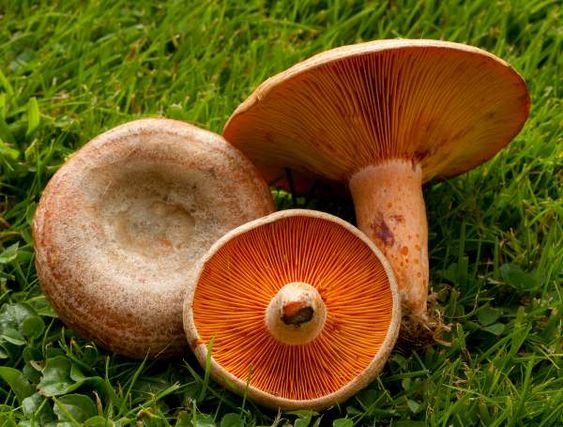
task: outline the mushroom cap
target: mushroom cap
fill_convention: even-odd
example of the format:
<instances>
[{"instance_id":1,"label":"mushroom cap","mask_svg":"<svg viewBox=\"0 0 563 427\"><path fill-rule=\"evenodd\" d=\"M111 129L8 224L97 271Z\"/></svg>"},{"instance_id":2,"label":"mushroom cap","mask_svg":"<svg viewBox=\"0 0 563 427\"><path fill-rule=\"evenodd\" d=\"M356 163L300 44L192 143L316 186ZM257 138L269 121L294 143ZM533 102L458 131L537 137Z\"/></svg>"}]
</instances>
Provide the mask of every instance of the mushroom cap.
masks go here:
<instances>
[{"instance_id":1,"label":"mushroom cap","mask_svg":"<svg viewBox=\"0 0 563 427\"><path fill-rule=\"evenodd\" d=\"M142 119L119 126L95 138L78 151L50 180L41 198L33 223L33 232L37 271L42 289L63 321L84 336L113 351L135 358L176 356L187 350L182 324L182 305L186 287L198 261L218 238L239 225L273 211L273 201L266 185L250 162L220 136L183 122L164 119Z\"/></svg>"},{"instance_id":2,"label":"mushroom cap","mask_svg":"<svg viewBox=\"0 0 563 427\"><path fill-rule=\"evenodd\" d=\"M342 402L370 382L382 368L397 338L401 314L396 282L390 265L368 237L350 224L334 216L316 211L295 209L277 212L234 229L215 243L204 258L194 286L189 287L184 306L184 326L188 340L202 366L206 366L210 349L211 373L215 379L239 394L247 395L263 405L285 409L309 408L320 409ZM276 338L269 327L271 302L279 299L279 293L296 286L313 287L322 299L323 317L318 323L322 325L320 333L304 330L305 340L296 339L292 345ZM280 335L292 333L285 330Z\"/></svg>"},{"instance_id":3,"label":"mushroom cap","mask_svg":"<svg viewBox=\"0 0 563 427\"><path fill-rule=\"evenodd\" d=\"M267 80L233 113L224 129L224 137L243 152L258 166L265 177L277 176L281 166L310 172L332 180L345 181L362 168L391 159L407 159L421 164L424 181L457 175L484 162L512 140L522 127L528 115L530 101L525 82L509 64L486 51L463 44L433 40L381 40L337 48L312 57Z\"/></svg>"}]
</instances>

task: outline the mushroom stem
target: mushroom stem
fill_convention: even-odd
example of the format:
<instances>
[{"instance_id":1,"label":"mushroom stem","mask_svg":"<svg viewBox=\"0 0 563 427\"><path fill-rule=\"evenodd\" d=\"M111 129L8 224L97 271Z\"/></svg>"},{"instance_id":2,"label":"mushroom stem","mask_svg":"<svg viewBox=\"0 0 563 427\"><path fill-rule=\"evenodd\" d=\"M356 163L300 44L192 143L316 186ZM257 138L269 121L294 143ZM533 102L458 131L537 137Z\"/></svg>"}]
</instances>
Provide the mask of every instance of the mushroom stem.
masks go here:
<instances>
[{"instance_id":1,"label":"mushroom stem","mask_svg":"<svg viewBox=\"0 0 563 427\"><path fill-rule=\"evenodd\" d=\"M293 282L284 285L270 302L266 310L265 317L266 326L273 337L284 343L292 345L305 344L315 339L323 329L326 318L326 307L318 291L312 286L306 283L298 282Z\"/></svg>"},{"instance_id":2,"label":"mushroom stem","mask_svg":"<svg viewBox=\"0 0 563 427\"><path fill-rule=\"evenodd\" d=\"M429 278L427 243L428 238L426 214L422 191L422 171L419 165L407 160L394 160L376 165L372 165L360 170L352 176L349 183L354 202L358 227L369 236L382 251L389 261L395 273L405 314L411 314L424 323L427 318L426 306Z\"/></svg>"}]
</instances>

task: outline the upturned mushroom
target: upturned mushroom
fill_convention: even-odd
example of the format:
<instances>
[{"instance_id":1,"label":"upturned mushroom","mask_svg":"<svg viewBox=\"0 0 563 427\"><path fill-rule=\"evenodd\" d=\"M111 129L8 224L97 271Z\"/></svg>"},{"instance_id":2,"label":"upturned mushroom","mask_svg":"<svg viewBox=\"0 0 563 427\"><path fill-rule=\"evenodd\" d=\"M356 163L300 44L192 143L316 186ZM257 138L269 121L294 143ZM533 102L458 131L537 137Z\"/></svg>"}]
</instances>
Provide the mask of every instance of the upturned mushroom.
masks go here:
<instances>
[{"instance_id":1,"label":"upturned mushroom","mask_svg":"<svg viewBox=\"0 0 563 427\"><path fill-rule=\"evenodd\" d=\"M215 243L204 258L194 284L188 291L184 308L184 325L188 341L203 367L210 360L211 374L222 384L267 406L285 409L309 408L321 409L343 401L373 380L384 364L396 340L400 322L400 306L398 292L392 269L379 250L364 234L347 222L328 214L310 210L289 210L275 213L236 228Z\"/></svg>"},{"instance_id":2,"label":"upturned mushroom","mask_svg":"<svg viewBox=\"0 0 563 427\"><path fill-rule=\"evenodd\" d=\"M280 177L282 168L289 168L329 179L348 183L353 197L358 225L383 251L395 270L408 324L428 326L427 303L429 276L427 245L427 222L421 185L431 180L455 176L484 162L510 142L521 129L528 115L530 101L525 82L510 65L490 53L468 45L432 40L384 40L337 48L317 55L267 80L234 112L224 129L224 137L247 155L266 177Z\"/></svg>"},{"instance_id":3,"label":"upturned mushroom","mask_svg":"<svg viewBox=\"0 0 563 427\"><path fill-rule=\"evenodd\" d=\"M78 151L51 179L42 196L34 218L33 231L37 271L42 289L64 323L106 348L134 358L176 356L188 350L182 325L182 308L186 285L199 260L216 240L232 228L273 211L273 201L266 185L253 166L234 148L217 135L183 122L163 119L142 119L119 126L95 138Z\"/></svg>"}]
</instances>

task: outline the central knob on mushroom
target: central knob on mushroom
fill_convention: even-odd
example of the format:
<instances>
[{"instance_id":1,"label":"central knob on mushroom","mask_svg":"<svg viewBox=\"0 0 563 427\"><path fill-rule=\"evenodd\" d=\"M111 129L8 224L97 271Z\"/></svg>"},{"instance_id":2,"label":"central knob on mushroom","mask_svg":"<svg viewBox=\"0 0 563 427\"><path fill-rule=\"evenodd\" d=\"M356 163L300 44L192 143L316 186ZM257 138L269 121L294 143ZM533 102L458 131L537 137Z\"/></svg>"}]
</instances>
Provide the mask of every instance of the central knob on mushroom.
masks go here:
<instances>
[{"instance_id":1,"label":"central knob on mushroom","mask_svg":"<svg viewBox=\"0 0 563 427\"><path fill-rule=\"evenodd\" d=\"M299 345L308 343L314 340L322 331L326 320L327 314L325 303L316 288L309 284L301 282L292 282L283 286L269 303L265 313L265 320L268 331L278 340L288 345Z\"/></svg>"}]
</instances>

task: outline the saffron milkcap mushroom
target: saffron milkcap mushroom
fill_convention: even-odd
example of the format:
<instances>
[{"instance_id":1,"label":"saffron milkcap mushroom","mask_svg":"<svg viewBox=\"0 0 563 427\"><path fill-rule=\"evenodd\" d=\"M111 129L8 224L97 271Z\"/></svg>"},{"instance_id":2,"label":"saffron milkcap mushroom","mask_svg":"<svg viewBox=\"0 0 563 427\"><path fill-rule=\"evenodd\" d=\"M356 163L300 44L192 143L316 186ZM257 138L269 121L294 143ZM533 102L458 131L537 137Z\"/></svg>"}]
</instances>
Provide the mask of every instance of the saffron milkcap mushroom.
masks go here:
<instances>
[{"instance_id":1,"label":"saffron milkcap mushroom","mask_svg":"<svg viewBox=\"0 0 563 427\"><path fill-rule=\"evenodd\" d=\"M184 309L184 325L188 341L202 366L206 366L209 356L211 373L218 382L267 406L284 409L322 409L343 401L373 380L384 364L397 338L401 314L397 287L392 269L377 247L360 231L350 224L334 216L316 211L297 209L277 212L234 229L216 242L203 259L195 284L187 293Z\"/></svg>"},{"instance_id":2,"label":"saffron milkcap mushroom","mask_svg":"<svg viewBox=\"0 0 563 427\"><path fill-rule=\"evenodd\" d=\"M273 201L265 183L251 164L220 136L183 122L164 119L142 119L119 126L95 138L78 151L50 180L41 198L33 223L33 232L37 271L42 289L64 323L107 349L135 358L176 356L188 350L182 324L182 309L187 280L192 275L199 260L219 237L235 227L273 211Z\"/></svg>"},{"instance_id":3,"label":"saffron milkcap mushroom","mask_svg":"<svg viewBox=\"0 0 563 427\"><path fill-rule=\"evenodd\" d=\"M231 116L224 130L224 137L248 156L267 178L282 176L282 168L289 168L329 179L348 183L353 197L358 226L381 248L395 271L408 324L428 327L427 302L429 275L427 245L427 222L421 185L433 179L442 179L460 174L487 160L512 140L522 127L528 115L530 101L525 82L509 64L486 51L462 44L432 40L382 40L337 48L314 56L265 81Z\"/></svg>"}]
</instances>

